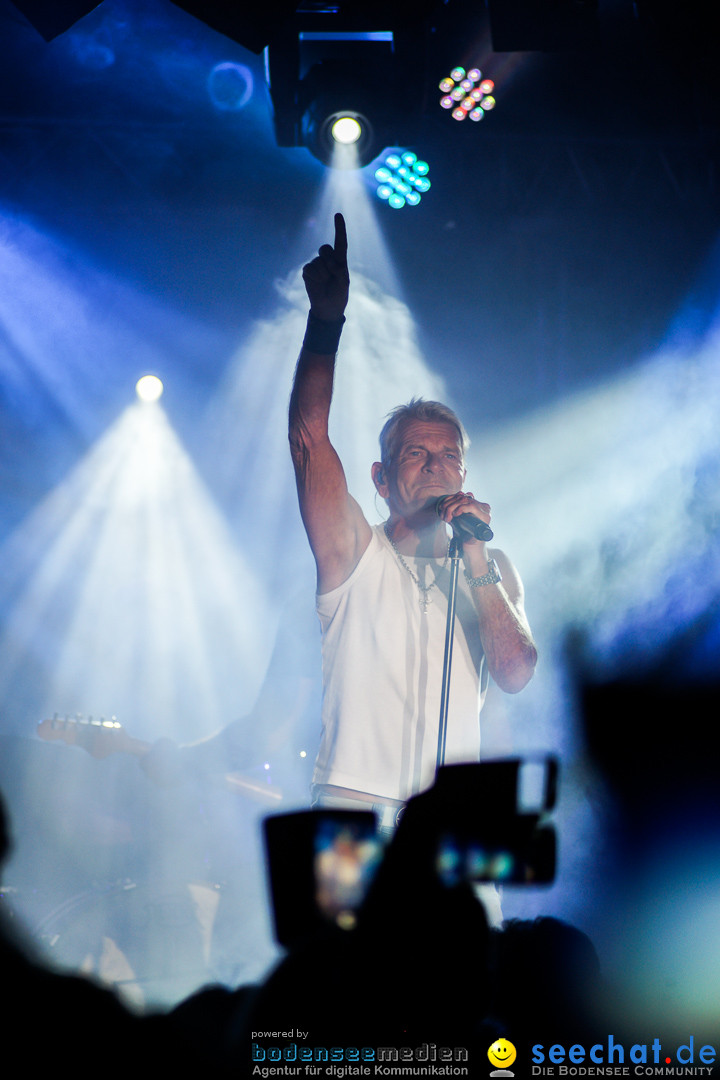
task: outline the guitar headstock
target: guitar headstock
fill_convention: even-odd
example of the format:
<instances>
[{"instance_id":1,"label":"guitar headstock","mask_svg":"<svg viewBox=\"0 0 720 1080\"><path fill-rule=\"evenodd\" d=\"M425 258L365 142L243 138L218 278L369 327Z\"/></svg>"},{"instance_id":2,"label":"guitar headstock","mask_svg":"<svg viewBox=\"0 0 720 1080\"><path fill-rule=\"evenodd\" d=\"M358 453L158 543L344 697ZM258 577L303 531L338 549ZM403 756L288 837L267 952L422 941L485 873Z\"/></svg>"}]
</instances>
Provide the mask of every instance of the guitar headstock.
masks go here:
<instances>
[{"instance_id":1,"label":"guitar headstock","mask_svg":"<svg viewBox=\"0 0 720 1080\"><path fill-rule=\"evenodd\" d=\"M103 758L117 752L127 751L131 740L115 717L97 719L80 715L73 717L60 717L56 714L52 719L46 719L40 722L37 729L38 736L45 741L60 741L68 745L81 747L96 758Z\"/></svg>"}]
</instances>

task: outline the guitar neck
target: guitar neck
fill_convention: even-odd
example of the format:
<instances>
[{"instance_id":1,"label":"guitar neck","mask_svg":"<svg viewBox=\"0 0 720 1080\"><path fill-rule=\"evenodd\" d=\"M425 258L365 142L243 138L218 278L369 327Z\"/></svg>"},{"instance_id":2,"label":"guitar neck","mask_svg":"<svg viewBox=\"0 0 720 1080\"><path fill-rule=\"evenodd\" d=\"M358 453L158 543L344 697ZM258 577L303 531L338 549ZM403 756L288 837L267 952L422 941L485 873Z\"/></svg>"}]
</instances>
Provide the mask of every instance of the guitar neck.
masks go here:
<instances>
[{"instance_id":1,"label":"guitar neck","mask_svg":"<svg viewBox=\"0 0 720 1080\"><path fill-rule=\"evenodd\" d=\"M116 753L126 753L142 759L148 753L154 744L129 736L120 723L113 718L109 720L78 717L74 718L55 718L43 720L38 726L37 735L45 741L60 741L67 745L80 747L97 760ZM265 805L274 805L283 799L282 790L259 781L254 777L234 772L220 774L214 778L208 777L208 781L219 785Z\"/></svg>"},{"instance_id":2,"label":"guitar neck","mask_svg":"<svg viewBox=\"0 0 720 1080\"><path fill-rule=\"evenodd\" d=\"M150 751L151 744L130 736L114 718L109 720L88 718L56 718L43 720L38 726L38 736L47 741L61 741L68 745L80 747L96 758L103 758L115 753L127 753L141 758Z\"/></svg>"}]
</instances>

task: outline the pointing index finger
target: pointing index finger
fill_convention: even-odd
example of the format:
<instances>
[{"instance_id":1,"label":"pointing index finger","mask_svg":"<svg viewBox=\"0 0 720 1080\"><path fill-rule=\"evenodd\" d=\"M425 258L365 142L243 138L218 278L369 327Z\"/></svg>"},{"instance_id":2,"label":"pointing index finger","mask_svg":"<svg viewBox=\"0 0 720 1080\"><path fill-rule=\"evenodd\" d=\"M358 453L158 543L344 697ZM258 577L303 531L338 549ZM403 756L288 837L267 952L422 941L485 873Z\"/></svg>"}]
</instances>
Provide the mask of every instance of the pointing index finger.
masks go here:
<instances>
[{"instance_id":1,"label":"pointing index finger","mask_svg":"<svg viewBox=\"0 0 720 1080\"><path fill-rule=\"evenodd\" d=\"M335 227L334 250L336 257L344 263L347 261L347 235L345 222L342 213L336 213L334 216Z\"/></svg>"}]
</instances>

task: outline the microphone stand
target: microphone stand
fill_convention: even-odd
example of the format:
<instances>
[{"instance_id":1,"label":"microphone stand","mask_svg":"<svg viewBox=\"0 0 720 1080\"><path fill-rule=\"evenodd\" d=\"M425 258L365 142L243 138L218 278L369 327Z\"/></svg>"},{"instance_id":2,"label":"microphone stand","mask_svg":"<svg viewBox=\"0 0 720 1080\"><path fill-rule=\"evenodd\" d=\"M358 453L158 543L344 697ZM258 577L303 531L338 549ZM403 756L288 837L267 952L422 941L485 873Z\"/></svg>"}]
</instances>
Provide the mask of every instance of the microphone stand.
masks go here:
<instances>
[{"instance_id":1,"label":"microphone stand","mask_svg":"<svg viewBox=\"0 0 720 1080\"><path fill-rule=\"evenodd\" d=\"M443 670L438 736L437 757L437 769L441 768L445 762L450 680L454 636L455 614L460 557L462 556L463 545L462 540L454 534L449 545L450 575Z\"/></svg>"}]
</instances>

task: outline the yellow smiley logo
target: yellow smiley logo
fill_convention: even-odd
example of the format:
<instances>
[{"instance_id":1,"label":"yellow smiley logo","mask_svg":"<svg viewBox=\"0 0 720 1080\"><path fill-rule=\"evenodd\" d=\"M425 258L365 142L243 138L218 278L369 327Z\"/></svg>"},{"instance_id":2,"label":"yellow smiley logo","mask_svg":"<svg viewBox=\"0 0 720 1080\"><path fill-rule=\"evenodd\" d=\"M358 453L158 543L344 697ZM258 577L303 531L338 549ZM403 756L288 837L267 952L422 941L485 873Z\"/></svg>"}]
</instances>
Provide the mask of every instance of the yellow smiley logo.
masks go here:
<instances>
[{"instance_id":1,"label":"yellow smiley logo","mask_svg":"<svg viewBox=\"0 0 720 1080\"><path fill-rule=\"evenodd\" d=\"M501 1068L506 1068L513 1064L516 1058L516 1050L513 1044L507 1040L502 1038L495 1041L490 1047L488 1051L488 1058L492 1065Z\"/></svg>"}]
</instances>

